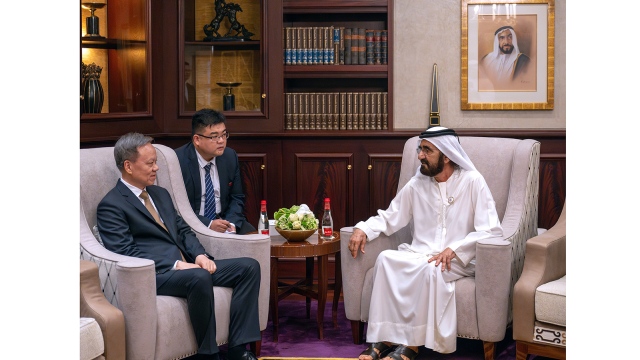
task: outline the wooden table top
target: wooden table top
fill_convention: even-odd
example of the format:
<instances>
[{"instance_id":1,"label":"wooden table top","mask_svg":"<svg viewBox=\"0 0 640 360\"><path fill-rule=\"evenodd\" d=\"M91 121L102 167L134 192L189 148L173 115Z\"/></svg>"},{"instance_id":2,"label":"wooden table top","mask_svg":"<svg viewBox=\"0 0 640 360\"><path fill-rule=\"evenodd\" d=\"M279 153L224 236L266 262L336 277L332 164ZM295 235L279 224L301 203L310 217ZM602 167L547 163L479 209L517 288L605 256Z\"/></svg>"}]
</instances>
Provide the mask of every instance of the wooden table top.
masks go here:
<instances>
[{"instance_id":1,"label":"wooden table top","mask_svg":"<svg viewBox=\"0 0 640 360\"><path fill-rule=\"evenodd\" d=\"M294 258L301 257L305 258L333 254L340 251L340 235L339 231L333 231L333 240L323 240L317 232L312 235L306 240L298 242L290 242L283 238L280 234L271 235L271 257L282 258Z\"/></svg>"}]
</instances>

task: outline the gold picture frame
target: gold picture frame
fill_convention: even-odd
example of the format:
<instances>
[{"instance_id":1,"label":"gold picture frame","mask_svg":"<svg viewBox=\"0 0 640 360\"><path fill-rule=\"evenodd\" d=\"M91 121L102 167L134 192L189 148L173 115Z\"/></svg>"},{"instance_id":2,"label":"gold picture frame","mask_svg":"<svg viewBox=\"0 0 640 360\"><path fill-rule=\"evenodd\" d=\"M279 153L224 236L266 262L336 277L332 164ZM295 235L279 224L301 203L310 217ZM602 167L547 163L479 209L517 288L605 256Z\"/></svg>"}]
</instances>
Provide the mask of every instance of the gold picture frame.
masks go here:
<instances>
[{"instance_id":1,"label":"gold picture frame","mask_svg":"<svg viewBox=\"0 0 640 360\"><path fill-rule=\"evenodd\" d=\"M552 110L554 102L554 23L555 19L554 0L462 0L461 9L461 110Z\"/></svg>"}]
</instances>

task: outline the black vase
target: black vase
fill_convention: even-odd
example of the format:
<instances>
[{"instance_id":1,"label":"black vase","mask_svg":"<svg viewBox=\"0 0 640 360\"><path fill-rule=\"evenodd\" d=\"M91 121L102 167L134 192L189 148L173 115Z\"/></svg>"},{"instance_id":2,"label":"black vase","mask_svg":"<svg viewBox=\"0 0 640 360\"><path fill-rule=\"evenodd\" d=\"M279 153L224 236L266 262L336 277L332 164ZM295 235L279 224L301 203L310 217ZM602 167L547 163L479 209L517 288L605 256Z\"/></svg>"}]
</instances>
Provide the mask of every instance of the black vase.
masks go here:
<instances>
[{"instance_id":1,"label":"black vase","mask_svg":"<svg viewBox=\"0 0 640 360\"><path fill-rule=\"evenodd\" d=\"M83 80L82 89L83 87L83 109L84 113L99 113L101 112L104 100L104 91L99 79L95 78L87 78Z\"/></svg>"}]
</instances>

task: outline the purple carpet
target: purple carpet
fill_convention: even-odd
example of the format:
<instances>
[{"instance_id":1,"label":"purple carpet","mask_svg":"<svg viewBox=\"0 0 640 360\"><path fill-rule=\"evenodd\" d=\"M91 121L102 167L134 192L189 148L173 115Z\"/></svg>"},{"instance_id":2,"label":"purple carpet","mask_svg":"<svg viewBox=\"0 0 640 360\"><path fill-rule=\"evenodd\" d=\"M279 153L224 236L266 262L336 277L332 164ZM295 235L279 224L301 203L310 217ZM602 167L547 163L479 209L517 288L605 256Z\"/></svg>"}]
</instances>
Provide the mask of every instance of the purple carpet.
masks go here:
<instances>
[{"instance_id":1,"label":"purple carpet","mask_svg":"<svg viewBox=\"0 0 640 360\"><path fill-rule=\"evenodd\" d=\"M318 340L317 324L315 320L316 316L317 304L315 300L311 302L311 314L310 319L306 319L305 300L282 300L279 304L279 334L277 343L273 343L273 327L270 320L263 334L261 357L303 357L326 358L357 358L361 351L365 349L367 344L355 345L352 340L350 321L346 319L343 302L339 302L338 315L338 327L334 329L331 317L331 303L328 299L324 314L324 340ZM421 346L417 360L432 359L467 360L484 360L482 341L458 338L456 352L449 354L441 354L425 348ZM496 360L515 360L515 343L512 339L510 330L508 330L504 340L497 344ZM529 359L546 360L547 358L530 356Z\"/></svg>"}]
</instances>

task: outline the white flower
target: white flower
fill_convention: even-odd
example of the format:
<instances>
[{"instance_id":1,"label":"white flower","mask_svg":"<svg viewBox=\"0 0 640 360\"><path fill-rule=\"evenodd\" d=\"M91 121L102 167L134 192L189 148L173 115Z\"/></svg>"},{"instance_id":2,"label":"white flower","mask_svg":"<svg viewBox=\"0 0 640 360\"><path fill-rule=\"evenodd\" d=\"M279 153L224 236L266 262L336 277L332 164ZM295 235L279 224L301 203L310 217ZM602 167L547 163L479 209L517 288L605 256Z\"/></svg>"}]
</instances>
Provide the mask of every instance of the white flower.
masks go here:
<instances>
[{"instance_id":1,"label":"white flower","mask_svg":"<svg viewBox=\"0 0 640 360\"><path fill-rule=\"evenodd\" d=\"M295 214L290 214L289 219L290 222L294 222L299 221L299 217L297 213L293 213Z\"/></svg>"},{"instance_id":2,"label":"white flower","mask_svg":"<svg viewBox=\"0 0 640 360\"><path fill-rule=\"evenodd\" d=\"M294 230L301 229L301 222L296 220L297 221L293 221L292 226L292 227Z\"/></svg>"}]
</instances>

